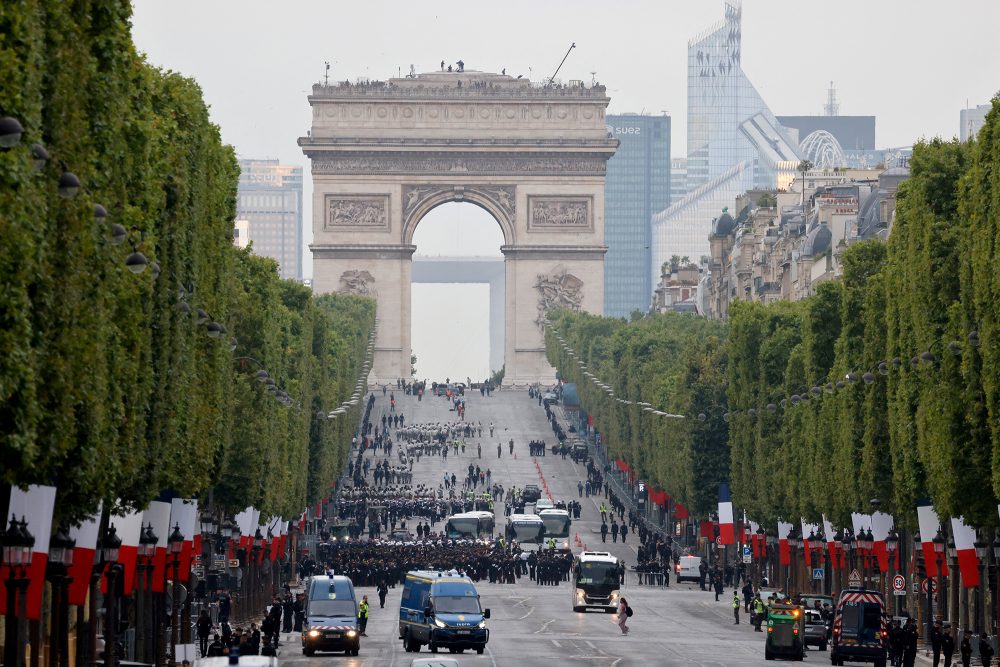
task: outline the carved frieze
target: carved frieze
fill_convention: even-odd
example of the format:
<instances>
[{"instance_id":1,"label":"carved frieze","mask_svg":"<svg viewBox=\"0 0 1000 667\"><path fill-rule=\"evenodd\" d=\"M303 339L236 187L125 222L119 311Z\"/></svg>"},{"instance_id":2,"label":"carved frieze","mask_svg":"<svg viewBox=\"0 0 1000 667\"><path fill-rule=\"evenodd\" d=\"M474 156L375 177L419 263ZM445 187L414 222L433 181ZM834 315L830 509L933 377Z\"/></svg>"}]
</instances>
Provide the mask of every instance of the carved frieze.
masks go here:
<instances>
[{"instance_id":1,"label":"carved frieze","mask_svg":"<svg viewBox=\"0 0 1000 667\"><path fill-rule=\"evenodd\" d=\"M589 196L528 196L528 231L567 231L576 232L593 230L592 212L593 208L593 198Z\"/></svg>"},{"instance_id":2,"label":"carved frieze","mask_svg":"<svg viewBox=\"0 0 1000 667\"><path fill-rule=\"evenodd\" d=\"M349 270L343 272L340 278L340 284L339 291L346 294L369 295L374 294L374 289L373 284L375 280L371 273L365 270Z\"/></svg>"},{"instance_id":3,"label":"carved frieze","mask_svg":"<svg viewBox=\"0 0 1000 667\"><path fill-rule=\"evenodd\" d=\"M480 158L470 157L400 156L387 157L374 156L362 156L314 157L312 161L312 172L319 175L328 174L398 174L402 175L455 174L522 175L531 174L588 175L605 175L607 163L603 157L503 157L485 156Z\"/></svg>"},{"instance_id":4,"label":"carved frieze","mask_svg":"<svg viewBox=\"0 0 1000 667\"><path fill-rule=\"evenodd\" d=\"M583 297L582 288L584 283L580 278L568 272L562 265L558 265L549 274L538 274L534 287L538 293L538 299L536 324L541 326L547 311L551 309L566 308L576 311L581 309Z\"/></svg>"},{"instance_id":5,"label":"carved frieze","mask_svg":"<svg viewBox=\"0 0 1000 667\"><path fill-rule=\"evenodd\" d=\"M389 226L389 195L350 195L328 194L324 197L326 214L324 228L329 230L346 228L357 229L387 230Z\"/></svg>"},{"instance_id":6,"label":"carved frieze","mask_svg":"<svg viewBox=\"0 0 1000 667\"><path fill-rule=\"evenodd\" d=\"M461 201L467 198L488 201L502 213L506 215L508 220L514 220L516 211L516 187L512 185L445 185L429 184L427 185L404 185L402 191L402 197L404 216L408 221L414 211L420 208L421 203L431 198L436 198L443 193L447 195L449 200Z\"/></svg>"}]
</instances>

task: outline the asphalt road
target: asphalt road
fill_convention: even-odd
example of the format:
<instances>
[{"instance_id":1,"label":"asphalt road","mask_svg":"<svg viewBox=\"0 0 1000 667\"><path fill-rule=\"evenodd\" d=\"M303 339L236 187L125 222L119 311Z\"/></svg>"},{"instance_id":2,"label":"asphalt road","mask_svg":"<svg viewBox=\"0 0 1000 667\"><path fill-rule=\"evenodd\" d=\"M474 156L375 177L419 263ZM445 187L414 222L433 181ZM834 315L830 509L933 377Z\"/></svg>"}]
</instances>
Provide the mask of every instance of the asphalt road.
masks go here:
<instances>
[{"instance_id":1,"label":"asphalt road","mask_svg":"<svg viewBox=\"0 0 1000 667\"><path fill-rule=\"evenodd\" d=\"M596 611L573 613L570 584L541 588L525 577L514 585L478 584L484 607L491 608L490 639L485 655L439 653L437 657L457 658L461 665L526 666L588 665L592 666L671 665L744 667L763 664L763 635L754 633L745 616L741 625L733 625L729 590L725 599L715 603L713 594L697 590L697 586L674 584L668 589L639 586L631 572L622 593L635 611L629 636L622 636L611 615ZM467 421L484 424L484 438L474 438L463 456L424 457L414 465L414 481L436 485L446 471L461 479L470 461L492 471L494 480L506 486L539 483L543 474L554 499L578 498L576 482L584 476L583 467L551 455L537 458L541 474L526 449L529 439L555 440L542 409L522 391L500 392L487 399L474 392L467 397ZM391 589L384 609L379 609L374 589L358 588L373 602L367 637L363 640L360 655L351 659L340 654L303 657L298 636L289 635L279 658L284 665L300 667L327 665L409 666L414 658L431 658L425 647L420 654L405 653L398 637L397 616L401 586ZM573 531L588 548L606 550L634 566L637 536L629 535L627 544L600 543L598 499L583 499L583 517L573 523ZM427 397L421 402L396 392L397 410L405 415L407 423L455 420L445 399ZM388 408L388 400L376 392L375 420ZM828 664L828 653L809 651L807 662ZM515 456L509 456L506 442L515 439ZM483 459L477 459L476 443L483 442ZM487 434L490 420L497 426L493 439ZM502 457L497 457L496 443L504 443ZM498 530L503 524L503 516L498 516Z\"/></svg>"}]
</instances>

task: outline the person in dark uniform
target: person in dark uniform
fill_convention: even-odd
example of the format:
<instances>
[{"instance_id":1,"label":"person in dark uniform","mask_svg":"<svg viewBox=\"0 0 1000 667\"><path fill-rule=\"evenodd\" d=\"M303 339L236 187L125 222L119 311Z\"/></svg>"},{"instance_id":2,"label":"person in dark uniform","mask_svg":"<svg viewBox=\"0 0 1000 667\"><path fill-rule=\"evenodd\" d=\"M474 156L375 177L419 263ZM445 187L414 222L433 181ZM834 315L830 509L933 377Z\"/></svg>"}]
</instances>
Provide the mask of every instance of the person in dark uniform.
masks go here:
<instances>
[{"instance_id":1,"label":"person in dark uniform","mask_svg":"<svg viewBox=\"0 0 1000 667\"><path fill-rule=\"evenodd\" d=\"M942 627L942 621L938 618L934 623L930 635L930 639L933 657L933 667L939 667L943 636Z\"/></svg>"},{"instance_id":2,"label":"person in dark uniform","mask_svg":"<svg viewBox=\"0 0 1000 667\"><path fill-rule=\"evenodd\" d=\"M602 522L601 528L600 529L602 542L606 542L606 540L608 532L608 527L606 523Z\"/></svg>"},{"instance_id":3,"label":"person in dark uniform","mask_svg":"<svg viewBox=\"0 0 1000 667\"><path fill-rule=\"evenodd\" d=\"M903 663L904 667L914 667L914 665L918 649L918 634L914 618L909 618L903 630Z\"/></svg>"},{"instance_id":4,"label":"person in dark uniform","mask_svg":"<svg viewBox=\"0 0 1000 667\"><path fill-rule=\"evenodd\" d=\"M971 633L967 627L963 633L963 637L960 646L960 654L963 667L970 667L972 650L970 639Z\"/></svg>"},{"instance_id":5,"label":"person in dark uniform","mask_svg":"<svg viewBox=\"0 0 1000 667\"><path fill-rule=\"evenodd\" d=\"M944 667L951 667L952 663L952 659L955 647L955 642L951 632L951 625L946 623L944 626L944 630L942 638L942 652L944 660Z\"/></svg>"},{"instance_id":6,"label":"person in dark uniform","mask_svg":"<svg viewBox=\"0 0 1000 667\"><path fill-rule=\"evenodd\" d=\"M379 598L380 604L380 608L384 608L385 604L385 600L388 592L388 588L383 578L383 580L378 585L377 591Z\"/></svg>"}]
</instances>

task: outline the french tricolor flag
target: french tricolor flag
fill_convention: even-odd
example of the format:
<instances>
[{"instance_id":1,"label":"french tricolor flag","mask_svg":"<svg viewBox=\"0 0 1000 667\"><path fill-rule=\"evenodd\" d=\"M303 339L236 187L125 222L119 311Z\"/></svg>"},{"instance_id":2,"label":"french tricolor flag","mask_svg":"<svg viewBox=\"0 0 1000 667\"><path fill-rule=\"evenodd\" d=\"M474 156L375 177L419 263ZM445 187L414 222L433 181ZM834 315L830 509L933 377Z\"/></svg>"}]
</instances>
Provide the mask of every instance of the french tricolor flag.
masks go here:
<instances>
[{"instance_id":1,"label":"french tricolor flag","mask_svg":"<svg viewBox=\"0 0 1000 667\"><path fill-rule=\"evenodd\" d=\"M917 515L926 572L927 577L938 577L938 570L933 541L940 528L940 520L929 500L921 500L917 502Z\"/></svg>"},{"instance_id":2,"label":"french tricolor flag","mask_svg":"<svg viewBox=\"0 0 1000 667\"><path fill-rule=\"evenodd\" d=\"M171 502L153 501L145 511L143 515L143 524L150 525L157 539L153 561L152 580L152 591L158 593L164 592L164 588L167 570L168 550L169 545L168 538L173 529L170 524Z\"/></svg>"},{"instance_id":3,"label":"french tricolor flag","mask_svg":"<svg viewBox=\"0 0 1000 667\"><path fill-rule=\"evenodd\" d=\"M791 556L790 545L788 537L793 527L792 524L779 521L777 525L777 531L779 542L779 564L783 566L788 566L791 562Z\"/></svg>"},{"instance_id":4,"label":"french tricolor flag","mask_svg":"<svg viewBox=\"0 0 1000 667\"><path fill-rule=\"evenodd\" d=\"M27 530L35 538L30 565L25 569L29 582L27 592L26 609L17 609L19 613L31 620L40 620L43 595L56 492L56 488L51 486L30 485L26 491L11 486L6 508L0 506L0 519L3 531L7 529L12 514L19 521L23 519L27 524ZM0 613L6 614L6 585L10 576L9 567L5 566L0 569L0 589L4 590L3 598L0 602Z\"/></svg>"},{"instance_id":5,"label":"french tricolor flag","mask_svg":"<svg viewBox=\"0 0 1000 667\"><path fill-rule=\"evenodd\" d=\"M966 588L977 588L980 582L979 569L979 560L975 550L976 533L974 528L967 526L961 518L952 518L951 520L956 553L961 576L962 586Z\"/></svg>"},{"instance_id":6,"label":"french tricolor flag","mask_svg":"<svg viewBox=\"0 0 1000 667\"><path fill-rule=\"evenodd\" d=\"M719 488L719 499L718 508L720 539L720 543L724 545L730 545L735 544L735 531L733 507L729 488L727 483L720 483Z\"/></svg>"},{"instance_id":7,"label":"french tricolor flag","mask_svg":"<svg viewBox=\"0 0 1000 667\"><path fill-rule=\"evenodd\" d=\"M68 590L68 603L77 607L86 604L92 570L95 561L101 513L101 506L99 505L96 514L84 521L78 526L71 526L69 534L70 538L76 541L73 553L73 561L68 572L70 579Z\"/></svg>"}]
</instances>

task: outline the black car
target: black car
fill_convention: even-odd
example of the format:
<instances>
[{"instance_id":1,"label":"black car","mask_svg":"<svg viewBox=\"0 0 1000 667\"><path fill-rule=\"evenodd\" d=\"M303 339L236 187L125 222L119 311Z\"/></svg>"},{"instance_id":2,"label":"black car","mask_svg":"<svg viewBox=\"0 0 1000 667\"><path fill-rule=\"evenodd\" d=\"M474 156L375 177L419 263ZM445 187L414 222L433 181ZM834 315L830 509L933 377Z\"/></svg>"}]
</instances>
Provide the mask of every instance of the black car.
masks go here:
<instances>
[{"instance_id":1,"label":"black car","mask_svg":"<svg viewBox=\"0 0 1000 667\"><path fill-rule=\"evenodd\" d=\"M581 443L577 443L572 446L571 455L573 460L578 463L581 463L586 461L588 457L588 449L586 444Z\"/></svg>"},{"instance_id":2,"label":"black car","mask_svg":"<svg viewBox=\"0 0 1000 667\"><path fill-rule=\"evenodd\" d=\"M541 492L538 486L533 484L529 484L524 487L522 494L522 498L525 503L532 503L538 500L541 496Z\"/></svg>"},{"instance_id":3,"label":"black car","mask_svg":"<svg viewBox=\"0 0 1000 667\"><path fill-rule=\"evenodd\" d=\"M827 649L829 626L825 619L823 619L822 614L814 610L807 609L806 612L804 635L804 642L806 646L817 646L822 652Z\"/></svg>"}]
</instances>

